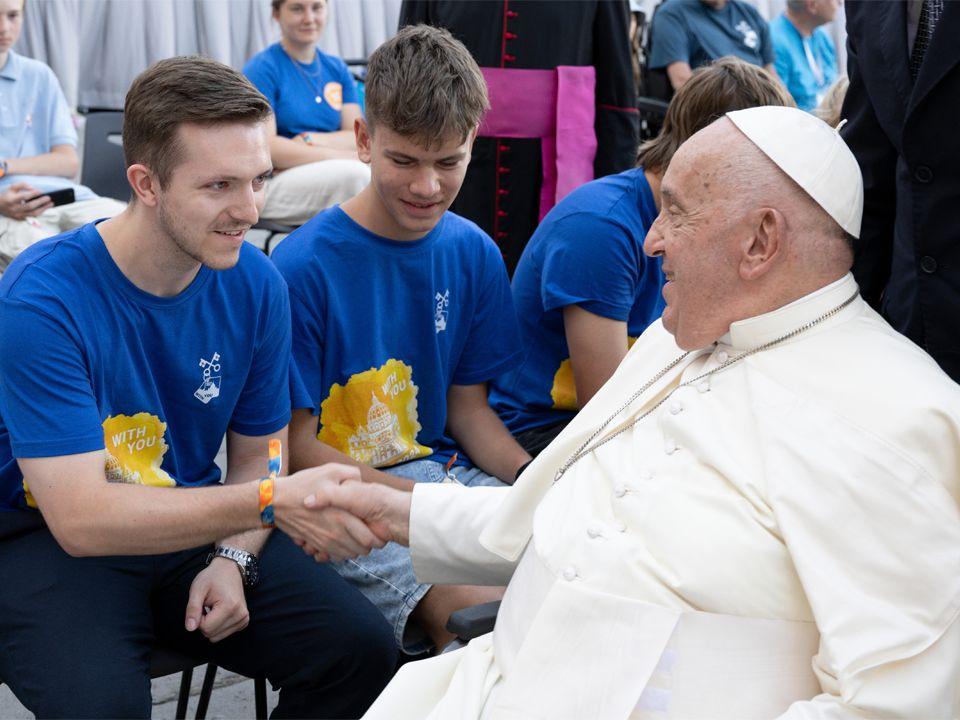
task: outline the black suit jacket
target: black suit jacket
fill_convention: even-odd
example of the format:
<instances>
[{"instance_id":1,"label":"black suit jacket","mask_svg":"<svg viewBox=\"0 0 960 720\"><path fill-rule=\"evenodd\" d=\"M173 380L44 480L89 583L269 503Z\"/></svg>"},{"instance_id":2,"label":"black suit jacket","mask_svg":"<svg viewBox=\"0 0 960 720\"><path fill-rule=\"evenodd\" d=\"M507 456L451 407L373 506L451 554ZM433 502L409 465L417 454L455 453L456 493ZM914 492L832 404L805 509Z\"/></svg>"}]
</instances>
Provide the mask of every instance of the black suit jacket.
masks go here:
<instances>
[{"instance_id":1,"label":"black suit jacket","mask_svg":"<svg viewBox=\"0 0 960 720\"><path fill-rule=\"evenodd\" d=\"M895 328L925 348L956 381L960 381L960 2L948 0L915 83L910 77L906 33L906 3L847 0L846 7L850 85L842 111L848 123L841 133L856 156L863 172L865 196L863 227L856 251L854 273L865 298L882 312Z\"/></svg>"}]
</instances>

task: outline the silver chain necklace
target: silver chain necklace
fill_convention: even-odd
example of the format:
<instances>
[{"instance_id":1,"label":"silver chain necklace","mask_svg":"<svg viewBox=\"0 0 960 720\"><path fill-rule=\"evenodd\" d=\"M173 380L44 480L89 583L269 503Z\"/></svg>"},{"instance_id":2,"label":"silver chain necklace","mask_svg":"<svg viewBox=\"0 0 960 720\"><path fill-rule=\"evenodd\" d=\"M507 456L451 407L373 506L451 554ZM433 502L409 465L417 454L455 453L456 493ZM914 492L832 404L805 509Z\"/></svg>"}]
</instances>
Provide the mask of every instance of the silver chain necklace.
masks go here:
<instances>
[{"instance_id":1,"label":"silver chain necklace","mask_svg":"<svg viewBox=\"0 0 960 720\"><path fill-rule=\"evenodd\" d=\"M703 373L690 380L680 383L656 403L633 420L608 436L592 445L610 423L625 410L647 390L686 358L691 352L685 352L672 361L649 380L599 426L595 432L566 460L556 472L554 482L559 481L569 468L581 459L633 427L663 404L680 388L692 385L733 365L750 356L779 344L799 335L838 313L853 302L860 295L858 290L841 304L803 325L773 340L731 358L709 371Z\"/></svg>"},{"instance_id":2,"label":"silver chain necklace","mask_svg":"<svg viewBox=\"0 0 960 720\"><path fill-rule=\"evenodd\" d=\"M321 89L317 83L313 79L313 77L320 77L323 70L318 51L315 51L315 58L312 64L316 63L318 68L316 73L310 74L303 68L301 63L292 57L284 49L284 53L290 62L298 72L309 88L315 92L315 103L322 104Z\"/></svg>"}]
</instances>

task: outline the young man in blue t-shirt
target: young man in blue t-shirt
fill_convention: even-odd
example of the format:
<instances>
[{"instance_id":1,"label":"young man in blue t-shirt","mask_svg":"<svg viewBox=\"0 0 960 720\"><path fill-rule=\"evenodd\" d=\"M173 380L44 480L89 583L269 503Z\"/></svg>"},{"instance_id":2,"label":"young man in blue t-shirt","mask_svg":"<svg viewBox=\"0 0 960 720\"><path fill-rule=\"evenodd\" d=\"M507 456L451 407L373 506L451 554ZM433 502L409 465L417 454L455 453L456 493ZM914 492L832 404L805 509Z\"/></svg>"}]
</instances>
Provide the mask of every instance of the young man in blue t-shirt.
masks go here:
<instances>
[{"instance_id":1,"label":"young man in blue t-shirt","mask_svg":"<svg viewBox=\"0 0 960 720\"><path fill-rule=\"evenodd\" d=\"M124 203L110 198L99 197L88 188L72 181L78 170L77 134L69 108L56 76L48 66L37 60L21 56L12 50L22 30L24 0L0 0L0 274L15 256L39 240L82 225L91 220L116 215L124 209ZM59 190L73 190L74 202L55 206L47 194Z\"/></svg>"},{"instance_id":2,"label":"young man in blue t-shirt","mask_svg":"<svg viewBox=\"0 0 960 720\"><path fill-rule=\"evenodd\" d=\"M811 111L819 105L837 78L837 65L834 43L822 26L833 20L842 0L788 0L786 10L770 23L771 36L776 56L775 65L776 71L801 109Z\"/></svg>"},{"instance_id":3,"label":"young man in blue t-shirt","mask_svg":"<svg viewBox=\"0 0 960 720\"><path fill-rule=\"evenodd\" d=\"M651 47L649 65L651 69L664 68L673 89L678 90L689 78L693 70L721 57L732 55L774 72L774 52L767 23L755 8L742 0L666 0L656 11L651 30Z\"/></svg>"},{"instance_id":4,"label":"young man in blue t-shirt","mask_svg":"<svg viewBox=\"0 0 960 720\"><path fill-rule=\"evenodd\" d=\"M164 60L137 77L127 94L123 140L133 201L118 217L44 240L20 255L0 281L0 677L38 717L150 717L149 650L156 642L247 675L265 675L282 688L276 713L285 717L353 717L362 713L392 672L396 656L389 630L373 606L329 568L306 558L293 542L319 544L334 558L383 545L355 517L303 505L310 495L323 502L324 487L359 475L353 468L330 466L283 477L268 476L268 442L286 440L289 415L289 307L284 283L265 256L244 243L245 232L257 221L264 180L271 170L267 141L268 103L243 77L220 63L196 57ZM226 434L228 471L223 488L215 458Z\"/></svg>"},{"instance_id":5,"label":"young man in blue t-shirt","mask_svg":"<svg viewBox=\"0 0 960 720\"><path fill-rule=\"evenodd\" d=\"M335 460L359 464L363 478L409 489L414 481L456 480L466 485L511 483L529 458L488 405L486 382L513 367L519 356L518 330L505 268L495 244L474 224L446 211L461 187L479 121L488 104L482 74L466 49L445 30L417 25L405 28L371 55L367 79L367 118L356 126L360 158L371 165L371 185L341 206L324 212L286 239L273 256L290 289L294 358L305 389L291 423L292 466L307 467ZM339 566L381 608L394 628L397 641L408 653L443 644L450 637L444 627L450 611L498 597L500 590L416 584L408 550L394 543L365 559Z\"/></svg>"}]
</instances>

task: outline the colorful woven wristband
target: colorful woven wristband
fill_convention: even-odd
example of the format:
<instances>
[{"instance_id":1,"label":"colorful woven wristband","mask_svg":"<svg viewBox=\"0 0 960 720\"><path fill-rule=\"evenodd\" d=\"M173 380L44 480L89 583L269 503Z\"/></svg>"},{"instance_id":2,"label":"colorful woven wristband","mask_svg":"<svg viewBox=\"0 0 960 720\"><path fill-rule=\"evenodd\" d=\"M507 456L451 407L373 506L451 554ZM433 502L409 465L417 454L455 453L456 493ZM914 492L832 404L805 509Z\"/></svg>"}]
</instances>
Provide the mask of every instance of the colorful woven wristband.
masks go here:
<instances>
[{"instance_id":1,"label":"colorful woven wristband","mask_svg":"<svg viewBox=\"0 0 960 720\"><path fill-rule=\"evenodd\" d=\"M275 523L273 502L275 478L271 477L261 478L259 485L259 508L261 524L263 528L271 528L275 527Z\"/></svg>"},{"instance_id":2,"label":"colorful woven wristband","mask_svg":"<svg viewBox=\"0 0 960 720\"><path fill-rule=\"evenodd\" d=\"M259 481L259 509L262 528L275 528L275 520L273 502L276 480L279 475L282 464L282 450L280 441L272 438L269 442L268 476Z\"/></svg>"}]
</instances>

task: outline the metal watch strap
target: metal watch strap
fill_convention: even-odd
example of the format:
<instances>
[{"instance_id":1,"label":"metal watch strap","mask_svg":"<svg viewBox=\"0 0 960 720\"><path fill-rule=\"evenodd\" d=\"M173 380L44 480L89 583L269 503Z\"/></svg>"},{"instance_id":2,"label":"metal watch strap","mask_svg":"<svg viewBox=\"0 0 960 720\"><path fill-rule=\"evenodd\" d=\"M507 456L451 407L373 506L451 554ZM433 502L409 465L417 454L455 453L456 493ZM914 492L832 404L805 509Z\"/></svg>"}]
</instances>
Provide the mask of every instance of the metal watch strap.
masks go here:
<instances>
[{"instance_id":1,"label":"metal watch strap","mask_svg":"<svg viewBox=\"0 0 960 720\"><path fill-rule=\"evenodd\" d=\"M253 554L244 550L227 546L218 546L209 555L207 559L207 565L216 557L221 557L232 560L237 564L245 587L254 587L257 583L259 579L259 569L257 557Z\"/></svg>"}]
</instances>

